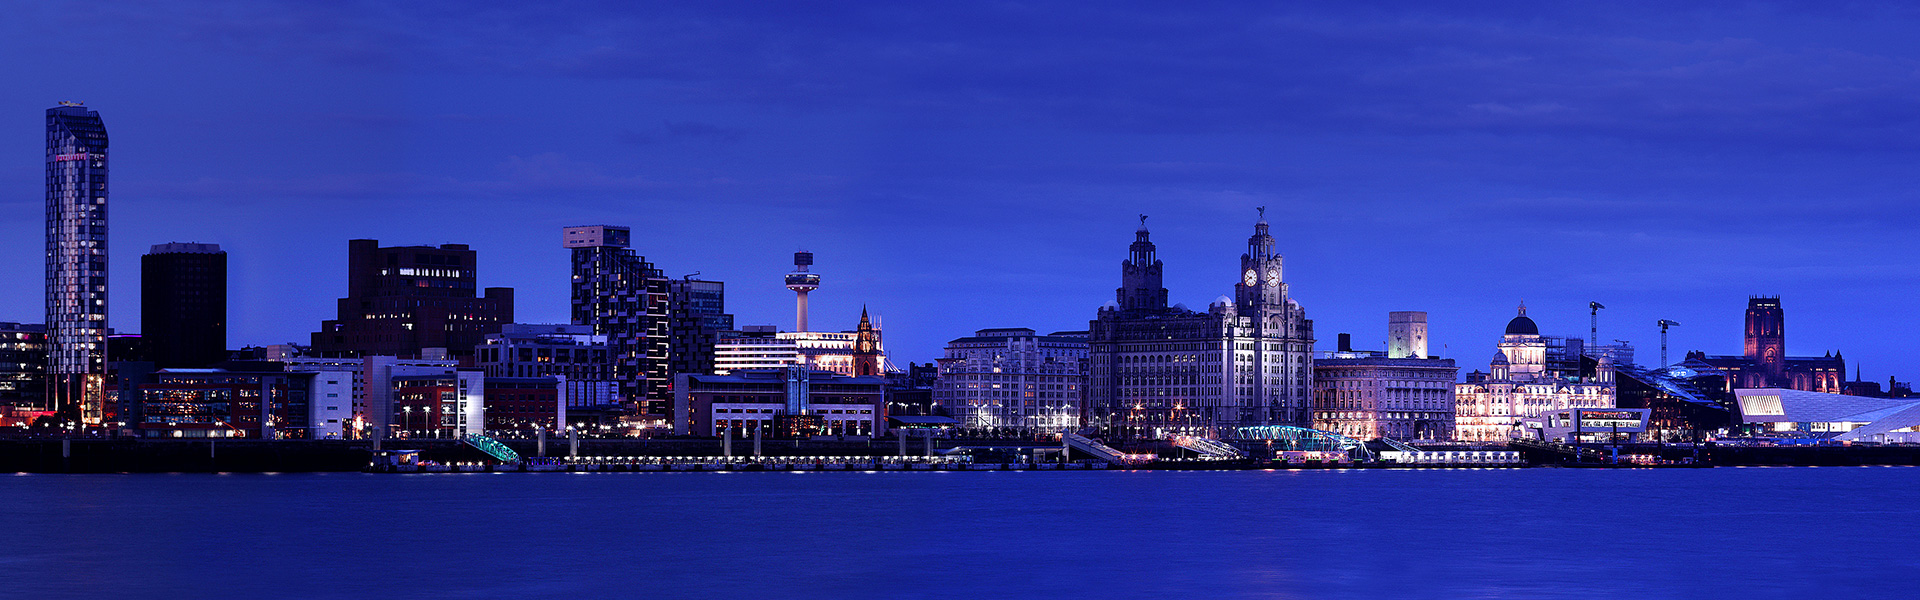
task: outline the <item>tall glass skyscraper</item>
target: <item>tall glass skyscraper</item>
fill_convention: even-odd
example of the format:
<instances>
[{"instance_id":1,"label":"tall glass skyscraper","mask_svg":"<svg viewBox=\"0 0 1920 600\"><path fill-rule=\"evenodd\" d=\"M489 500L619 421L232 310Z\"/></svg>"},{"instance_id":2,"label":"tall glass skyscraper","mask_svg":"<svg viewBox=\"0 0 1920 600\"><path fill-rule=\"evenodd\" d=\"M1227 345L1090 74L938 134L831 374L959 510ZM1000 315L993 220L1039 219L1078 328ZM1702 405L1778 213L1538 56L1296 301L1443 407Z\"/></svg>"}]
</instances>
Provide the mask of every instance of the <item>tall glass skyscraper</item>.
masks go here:
<instances>
[{"instance_id":1,"label":"tall glass skyscraper","mask_svg":"<svg viewBox=\"0 0 1920 600\"><path fill-rule=\"evenodd\" d=\"M101 424L103 417L104 356L107 327L107 157L108 137L99 114L73 102L47 109L46 182L47 195L46 286L47 401L50 409L64 412L88 424Z\"/></svg>"}]
</instances>

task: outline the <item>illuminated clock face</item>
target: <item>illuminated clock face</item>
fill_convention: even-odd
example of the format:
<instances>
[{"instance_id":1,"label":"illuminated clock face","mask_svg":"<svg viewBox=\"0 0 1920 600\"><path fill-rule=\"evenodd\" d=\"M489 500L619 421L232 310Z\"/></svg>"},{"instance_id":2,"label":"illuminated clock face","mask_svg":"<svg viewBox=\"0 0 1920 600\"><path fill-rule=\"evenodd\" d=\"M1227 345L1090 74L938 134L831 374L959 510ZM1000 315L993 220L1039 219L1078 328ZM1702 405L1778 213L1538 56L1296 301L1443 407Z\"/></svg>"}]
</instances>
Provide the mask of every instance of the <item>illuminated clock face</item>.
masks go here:
<instances>
[{"instance_id":1,"label":"illuminated clock face","mask_svg":"<svg viewBox=\"0 0 1920 600\"><path fill-rule=\"evenodd\" d=\"M1246 285L1251 286L1256 284L1257 280L1257 276L1256 271L1250 269L1244 272L1244 281Z\"/></svg>"},{"instance_id":2,"label":"illuminated clock face","mask_svg":"<svg viewBox=\"0 0 1920 600\"><path fill-rule=\"evenodd\" d=\"M1280 272L1276 269L1269 269L1267 272L1267 278L1270 283L1278 282L1280 279Z\"/></svg>"}]
</instances>

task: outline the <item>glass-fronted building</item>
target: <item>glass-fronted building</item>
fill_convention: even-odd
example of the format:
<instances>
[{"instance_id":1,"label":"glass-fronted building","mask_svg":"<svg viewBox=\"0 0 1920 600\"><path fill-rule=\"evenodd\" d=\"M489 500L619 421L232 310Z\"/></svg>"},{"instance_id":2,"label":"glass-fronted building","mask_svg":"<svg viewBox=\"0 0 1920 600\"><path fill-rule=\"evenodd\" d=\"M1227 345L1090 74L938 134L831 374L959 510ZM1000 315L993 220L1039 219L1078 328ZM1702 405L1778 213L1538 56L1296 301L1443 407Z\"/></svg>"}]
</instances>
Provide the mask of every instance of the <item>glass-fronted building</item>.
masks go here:
<instances>
[{"instance_id":1,"label":"glass-fronted building","mask_svg":"<svg viewBox=\"0 0 1920 600\"><path fill-rule=\"evenodd\" d=\"M107 326L107 160L108 136L98 113L71 102L46 110L46 279L47 399L50 409L62 411L91 425L103 422L104 374Z\"/></svg>"}]
</instances>

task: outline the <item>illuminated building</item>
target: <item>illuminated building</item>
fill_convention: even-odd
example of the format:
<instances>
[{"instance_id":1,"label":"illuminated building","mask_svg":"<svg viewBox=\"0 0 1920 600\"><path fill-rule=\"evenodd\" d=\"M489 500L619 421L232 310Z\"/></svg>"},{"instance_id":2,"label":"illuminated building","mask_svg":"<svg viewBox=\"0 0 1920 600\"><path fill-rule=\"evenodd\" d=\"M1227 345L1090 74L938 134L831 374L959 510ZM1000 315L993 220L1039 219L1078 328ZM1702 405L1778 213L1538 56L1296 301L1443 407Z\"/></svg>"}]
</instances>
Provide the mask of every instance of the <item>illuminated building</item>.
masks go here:
<instances>
[{"instance_id":1,"label":"illuminated building","mask_svg":"<svg viewBox=\"0 0 1920 600\"><path fill-rule=\"evenodd\" d=\"M795 270L784 277L786 287L796 293L796 332L805 332L809 330L808 315L809 308L808 301L809 293L819 287L821 280L819 275L808 271L814 260L812 252L798 251L794 257Z\"/></svg>"},{"instance_id":2,"label":"illuminated building","mask_svg":"<svg viewBox=\"0 0 1920 600\"><path fill-rule=\"evenodd\" d=\"M1686 359L1696 359L1725 372L1727 389L1773 387L1825 393L1841 393L1844 389L1845 361L1839 352L1830 352L1820 357L1787 357L1784 339L1784 313L1778 296L1750 297L1745 316L1745 353L1740 356L1707 355L1703 352L1689 352Z\"/></svg>"},{"instance_id":3,"label":"illuminated building","mask_svg":"<svg viewBox=\"0 0 1920 600\"><path fill-rule=\"evenodd\" d=\"M972 336L950 340L943 358L938 359L938 376L933 385L933 404L946 409L962 428L1017 428L1032 431L1056 432L1079 427L1088 356L1088 345L1085 336L1056 334L1038 335L1035 330L1023 328L980 329Z\"/></svg>"},{"instance_id":4,"label":"illuminated building","mask_svg":"<svg viewBox=\"0 0 1920 600\"><path fill-rule=\"evenodd\" d=\"M1216 435L1247 426L1310 424L1313 330L1300 305L1290 298L1282 274L1282 262L1263 216L1256 224L1241 262L1234 298L1220 297L1204 313L1167 305L1167 290L1161 285L1163 268L1143 218L1128 259L1122 262L1122 284L1113 303L1101 308L1089 327L1090 362L1087 418L1110 434L1161 437L1173 434Z\"/></svg>"},{"instance_id":5,"label":"illuminated building","mask_svg":"<svg viewBox=\"0 0 1920 600\"><path fill-rule=\"evenodd\" d=\"M389 417L408 438L422 437L452 439L483 431L485 422L485 375L480 370L462 370L426 375L404 375L391 377L392 412Z\"/></svg>"},{"instance_id":6,"label":"illuminated building","mask_svg":"<svg viewBox=\"0 0 1920 600\"><path fill-rule=\"evenodd\" d=\"M1523 419L1539 416L1543 411L1576 408L1614 408L1616 391L1611 360L1604 356L1595 360L1594 376L1590 377L1549 369L1549 340L1540 334L1536 323L1526 315L1526 307L1522 305L1517 316L1509 322L1487 373L1475 372L1467 375L1465 382L1455 385L1455 437L1456 441L1503 442L1522 433L1520 427Z\"/></svg>"},{"instance_id":7,"label":"illuminated building","mask_svg":"<svg viewBox=\"0 0 1920 600\"><path fill-rule=\"evenodd\" d=\"M1920 398L1877 398L1777 388L1744 389L1735 389L1738 420L1751 435L1775 438L1851 442L1892 443L1920 443Z\"/></svg>"},{"instance_id":8,"label":"illuminated building","mask_svg":"<svg viewBox=\"0 0 1920 600\"><path fill-rule=\"evenodd\" d=\"M160 368L207 367L227 359L227 256L217 244L168 243L154 245L141 260L141 311L142 333L152 362ZM110 352L116 362L128 359Z\"/></svg>"},{"instance_id":9,"label":"illuminated building","mask_svg":"<svg viewBox=\"0 0 1920 600\"><path fill-rule=\"evenodd\" d=\"M1342 333L1340 350L1315 358L1313 382L1315 393L1312 428L1364 440L1383 437L1405 440L1452 440L1455 424L1454 384L1458 370L1453 359L1425 358L1426 314L1422 312L1394 312L1389 314L1389 352L1353 352L1347 335Z\"/></svg>"},{"instance_id":10,"label":"illuminated building","mask_svg":"<svg viewBox=\"0 0 1920 600\"><path fill-rule=\"evenodd\" d=\"M524 324L503 325L501 333L489 336L487 342L476 350L476 365L491 378L529 378L558 377L567 408L577 411L592 409L615 410L620 402L617 383L613 380L606 336L593 333L592 327L586 325Z\"/></svg>"},{"instance_id":11,"label":"illuminated building","mask_svg":"<svg viewBox=\"0 0 1920 600\"><path fill-rule=\"evenodd\" d=\"M764 437L802 437L812 435L880 435L886 432L886 378L877 376L855 377L792 366L786 368L735 372L727 375L680 374L675 378L675 415L686 415L685 419L675 418L672 431L679 435L716 436L731 428L736 439L751 437L758 428Z\"/></svg>"},{"instance_id":12,"label":"illuminated building","mask_svg":"<svg viewBox=\"0 0 1920 600\"><path fill-rule=\"evenodd\" d=\"M264 371L232 371L220 369L167 369L152 373L137 385L137 409L129 415L132 427L144 438L178 438L237 437L257 439L310 439L318 432L322 437L333 430L313 427L311 404L319 373ZM336 394L347 386L346 377L336 373L322 380L323 393Z\"/></svg>"},{"instance_id":13,"label":"illuminated building","mask_svg":"<svg viewBox=\"0 0 1920 600\"><path fill-rule=\"evenodd\" d=\"M1410 358L1423 359L1427 357L1427 337L1428 333L1427 314L1421 311L1398 311L1389 313L1389 341L1388 358Z\"/></svg>"},{"instance_id":14,"label":"illuminated building","mask_svg":"<svg viewBox=\"0 0 1920 600\"><path fill-rule=\"evenodd\" d=\"M29 424L44 413L46 390L45 371L47 355L44 326L37 324L0 323L0 426L20 426Z\"/></svg>"},{"instance_id":15,"label":"illuminated building","mask_svg":"<svg viewBox=\"0 0 1920 600\"><path fill-rule=\"evenodd\" d=\"M107 214L108 136L99 114L73 102L46 110L46 244L45 248L46 304L46 401L49 409L59 411L86 424L97 425L103 422L108 300L108 231Z\"/></svg>"},{"instance_id":16,"label":"illuminated building","mask_svg":"<svg viewBox=\"0 0 1920 600\"><path fill-rule=\"evenodd\" d=\"M1637 443L1647 433L1651 411L1647 409L1615 408L1564 408L1544 411L1538 415L1522 419L1520 436L1524 438L1574 444Z\"/></svg>"},{"instance_id":17,"label":"illuminated building","mask_svg":"<svg viewBox=\"0 0 1920 600\"><path fill-rule=\"evenodd\" d=\"M592 327L595 334L606 336L611 362L611 380L617 384L622 401L634 402L640 414L658 418L667 417L671 408L671 325L669 283L662 271L630 249L631 233L628 227L600 225L563 227L563 246L571 250L572 278L572 323Z\"/></svg>"},{"instance_id":18,"label":"illuminated building","mask_svg":"<svg viewBox=\"0 0 1920 600\"><path fill-rule=\"evenodd\" d=\"M348 295L337 302L337 318L322 322L321 330L312 334L312 349L322 354L372 356L421 356L427 348L440 348L455 356L469 356L488 334L497 332L502 324L514 322L513 288L485 288L483 297L476 294L477 253L462 244L381 247L376 239L349 240Z\"/></svg>"}]
</instances>

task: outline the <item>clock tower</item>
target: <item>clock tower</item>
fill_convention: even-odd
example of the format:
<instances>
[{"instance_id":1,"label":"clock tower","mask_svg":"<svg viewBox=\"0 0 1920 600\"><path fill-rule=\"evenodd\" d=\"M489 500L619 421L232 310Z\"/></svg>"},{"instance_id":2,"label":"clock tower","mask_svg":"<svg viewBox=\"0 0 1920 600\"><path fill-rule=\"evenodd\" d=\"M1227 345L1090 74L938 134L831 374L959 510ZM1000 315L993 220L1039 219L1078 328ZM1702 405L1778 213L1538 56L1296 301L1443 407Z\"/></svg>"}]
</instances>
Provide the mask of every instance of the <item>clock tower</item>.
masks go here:
<instances>
[{"instance_id":1,"label":"clock tower","mask_svg":"<svg viewBox=\"0 0 1920 600\"><path fill-rule=\"evenodd\" d=\"M1240 266L1241 277L1235 288L1236 307L1241 315L1260 315L1262 307L1281 308L1287 303L1286 285L1282 280L1282 257L1274 252L1275 241L1270 232L1262 206L1261 217L1256 224L1254 233L1249 239L1247 252L1241 257Z\"/></svg>"}]
</instances>

